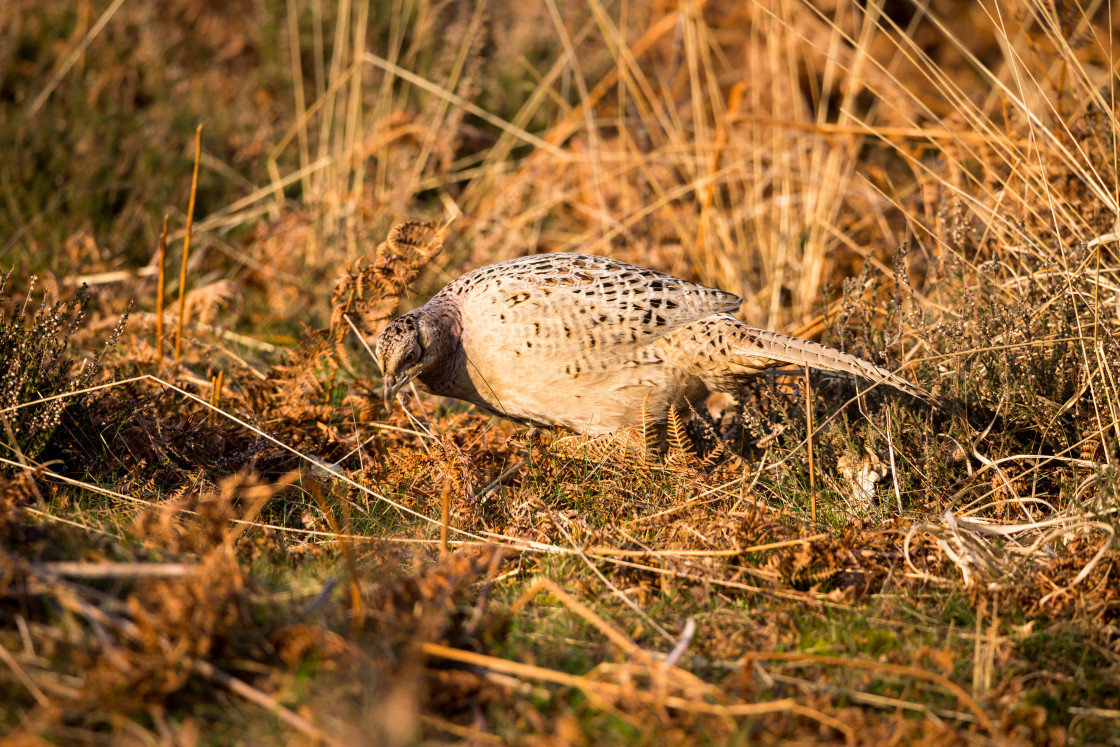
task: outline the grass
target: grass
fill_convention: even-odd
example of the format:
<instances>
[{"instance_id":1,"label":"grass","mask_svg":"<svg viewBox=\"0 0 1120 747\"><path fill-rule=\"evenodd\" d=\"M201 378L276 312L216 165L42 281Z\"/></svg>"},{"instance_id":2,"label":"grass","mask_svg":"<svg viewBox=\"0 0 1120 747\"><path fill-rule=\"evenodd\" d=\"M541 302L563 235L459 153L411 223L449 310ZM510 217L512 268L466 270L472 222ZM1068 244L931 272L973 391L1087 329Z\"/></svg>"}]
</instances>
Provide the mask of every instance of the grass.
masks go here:
<instances>
[{"instance_id":1,"label":"grass","mask_svg":"<svg viewBox=\"0 0 1120 747\"><path fill-rule=\"evenodd\" d=\"M1111 10L1100 2L908 3L710 2L694 6L589 3L183 3L167 5L10 0L0 17L0 255L5 265L0 413L14 430L0 435L0 732L57 742L596 743L945 742L1103 744L1120 740L1116 443L1120 443L1120 191ZM386 409L377 372L350 325L369 335L470 267L545 250L603 253L740 293L747 323L818 339L893 369L939 395L936 409L815 373L807 405L802 373L763 375L734 402L713 403L657 452L639 434L591 444L525 429L431 397ZM163 296L157 293L159 235L170 216ZM194 216L185 284L178 277L191 202ZM191 187L197 124L204 124L196 189ZM180 320L182 359L171 362Z\"/></svg>"}]
</instances>

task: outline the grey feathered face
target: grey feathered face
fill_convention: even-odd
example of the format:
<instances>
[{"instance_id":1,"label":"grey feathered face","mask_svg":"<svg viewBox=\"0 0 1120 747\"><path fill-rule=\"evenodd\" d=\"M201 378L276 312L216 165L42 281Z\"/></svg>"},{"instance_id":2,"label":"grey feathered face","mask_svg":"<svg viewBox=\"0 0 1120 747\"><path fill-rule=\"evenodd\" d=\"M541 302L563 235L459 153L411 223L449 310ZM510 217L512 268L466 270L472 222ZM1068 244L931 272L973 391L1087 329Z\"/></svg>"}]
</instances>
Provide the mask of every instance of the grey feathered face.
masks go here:
<instances>
[{"instance_id":1,"label":"grey feathered face","mask_svg":"<svg viewBox=\"0 0 1120 747\"><path fill-rule=\"evenodd\" d=\"M380 335L377 341L375 353L383 374L386 402L391 401L402 387L406 386L432 362L435 354L434 347L436 331L432 325L419 314L408 313L390 323Z\"/></svg>"}]
</instances>

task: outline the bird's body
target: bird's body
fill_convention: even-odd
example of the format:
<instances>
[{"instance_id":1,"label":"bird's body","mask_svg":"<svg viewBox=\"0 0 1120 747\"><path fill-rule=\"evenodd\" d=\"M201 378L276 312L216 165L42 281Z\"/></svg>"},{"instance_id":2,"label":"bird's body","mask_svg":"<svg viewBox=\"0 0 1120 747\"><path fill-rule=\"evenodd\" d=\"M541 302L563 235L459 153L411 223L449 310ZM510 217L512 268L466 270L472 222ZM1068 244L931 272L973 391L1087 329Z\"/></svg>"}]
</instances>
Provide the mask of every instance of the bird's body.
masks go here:
<instances>
[{"instance_id":1,"label":"bird's body","mask_svg":"<svg viewBox=\"0 0 1120 747\"><path fill-rule=\"evenodd\" d=\"M741 305L739 296L603 257L557 253L514 259L474 270L453 281L424 305L393 321L378 338L377 355L391 392L413 379L429 392L471 402L491 412L531 425L559 425L588 435L600 435L641 421L643 411L655 421L664 422L670 406L700 405L711 391L737 393L748 378L776 365L791 364L851 373L925 398L923 390L866 361L822 345L747 326L729 314Z\"/></svg>"}]
</instances>

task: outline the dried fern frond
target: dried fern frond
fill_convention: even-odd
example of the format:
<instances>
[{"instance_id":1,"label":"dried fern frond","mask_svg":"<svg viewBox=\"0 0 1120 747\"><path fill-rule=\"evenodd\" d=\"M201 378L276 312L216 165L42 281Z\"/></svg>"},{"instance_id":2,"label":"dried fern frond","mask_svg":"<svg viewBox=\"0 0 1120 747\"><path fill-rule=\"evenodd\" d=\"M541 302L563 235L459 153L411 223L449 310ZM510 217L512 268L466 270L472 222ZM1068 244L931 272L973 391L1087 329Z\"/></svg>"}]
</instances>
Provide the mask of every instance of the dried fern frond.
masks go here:
<instances>
[{"instance_id":1,"label":"dried fern frond","mask_svg":"<svg viewBox=\"0 0 1120 747\"><path fill-rule=\"evenodd\" d=\"M641 425L629 425L607 434L591 437L581 434L564 435L553 439L548 447L549 453L560 457L582 459L595 462L610 462L632 468L636 465L643 470L650 461L645 431Z\"/></svg>"},{"instance_id":2,"label":"dried fern frond","mask_svg":"<svg viewBox=\"0 0 1120 747\"><path fill-rule=\"evenodd\" d=\"M363 255L346 269L337 282L331 298L330 336L339 360L349 365L349 359L341 342L350 329L345 316L357 317L366 333L374 335L378 334L396 310L400 297L432 259L442 251L447 227L437 227L428 222L413 221L394 225L385 241L378 245L371 265Z\"/></svg>"},{"instance_id":3,"label":"dried fern frond","mask_svg":"<svg viewBox=\"0 0 1120 747\"><path fill-rule=\"evenodd\" d=\"M187 293L184 303L185 308L184 312L185 320L206 325L212 324L218 311L228 305L230 301L240 296L241 291L237 284L229 280L219 280L200 287L193 288ZM175 317L176 312L169 308L168 312L171 318Z\"/></svg>"},{"instance_id":4,"label":"dried fern frond","mask_svg":"<svg viewBox=\"0 0 1120 747\"><path fill-rule=\"evenodd\" d=\"M649 402L652 392L651 388L643 397L640 404L640 427L642 447L639 460L639 464L643 467L648 466L659 451L660 441L660 434L648 407Z\"/></svg>"},{"instance_id":5,"label":"dried fern frond","mask_svg":"<svg viewBox=\"0 0 1120 747\"><path fill-rule=\"evenodd\" d=\"M671 454L675 458L681 459L687 462L695 458L689 439L686 433L676 405L671 403L668 412L668 438Z\"/></svg>"},{"instance_id":6,"label":"dried fern frond","mask_svg":"<svg viewBox=\"0 0 1120 747\"><path fill-rule=\"evenodd\" d=\"M701 461L700 466L706 470L716 465L726 452L726 446L721 438L716 444L712 451Z\"/></svg>"},{"instance_id":7,"label":"dried fern frond","mask_svg":"<svg viewBox=\"0 0 1120 747\"><path fill-rule=\"evenodd\" d=\"M700 463L699 467L706 470L716 466L727 451L725 436L721 434L709 419L696 410L689 401L689 407L694 416L691 422L707 433L714 445L711 450Z\"/></svg>"},{"instance_id":8,"label":"dried fern frond","mask_svg":"<svg viewBox=\"0 0 1120 747\"><path fill-rule=\"evenodd\" d=\"M469 459L449 436L443 436L436 442L440 448L433 453L444 477L443 489L451 499L451 515L460 521L469 520L474 513L475 506L471 505L471 499L474 494L474 483L471 472Z\"/></svg>"},{"instance_id":9,"label":"dried fern frond","mask_svg":"<svg viewBox=\"0 0 1120 747\"><path fill-rule=\"evenodd\" d=\"M331 326L333 330L341 321L341 315L349 313L357 314L366 325L369 332L375 334L380 331L379 324L388 320L395 309L398 298L431 260L442 251L446 228L437 228L429 222L413 221L396 225L390 232L386 240L377 246L372 264L363 266L367 258L361 257L340 277L332 294L332 311Z\"/></svg>"},{"instance_id":10,"label":"dried fern frond","mask_svg":"<svg viewBox=\"0 0 1120 747\"><path fill-rule=\"evenodd\" d=\"M307 330L301 337L297 351L285 364L277 365L270 370L266 379L259 387L255 387L257 398L265 409L274 410L283 420L301 422L309 419L318 420L330 420L336 408L328 406L329 392L324 384L325 374L338 368L339 362L336 356L337 346L331 344L327 330Z\"/></svg>"}]
</instances>

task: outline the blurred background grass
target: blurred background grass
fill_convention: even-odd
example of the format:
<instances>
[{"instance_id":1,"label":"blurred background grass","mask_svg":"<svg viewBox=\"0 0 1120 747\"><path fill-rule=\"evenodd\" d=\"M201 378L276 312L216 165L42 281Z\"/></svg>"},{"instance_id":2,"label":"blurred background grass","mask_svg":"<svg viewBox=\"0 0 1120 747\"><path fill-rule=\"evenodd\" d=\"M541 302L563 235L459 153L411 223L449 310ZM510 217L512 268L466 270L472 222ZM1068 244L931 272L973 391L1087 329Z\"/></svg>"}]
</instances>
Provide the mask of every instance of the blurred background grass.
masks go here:
<instances>
[{"instance_id":1,"label":"blurred background grass","mask_svg":"<svg viewBox=\"0 0 1120 747\"><path fill-rule=\"evenodd\" d=\"M442 280L467 267L529 252L574 249L618 254L743 293L748 320L774 329L807 323L819 310L821 286L853 276L868 255L881 262L915 233L922 251L910 260L921 273L923 255L943 250L928 236L954 207L951 185L995 176L1007 153L985 154L976 137L1009 137L1006 116L1025 115L998 87L1027 77L1015 67L1030 65L1058 78L1071 62L1080 66L1053 108L1043 105L1051 90L1021 91L1030 113L1051 118L1084 105L1077 84L1100 85L1101 40L1069 49L1069 59L1041 56L1079 17L1045 19L1028 3L1003 9L971 3L891 3L865 11L850 3L732 3L604 5L412 3L5 3L0 78L0 146L5 154L0 253L22 272L72 276L151 267L163 212L181 230L189 186L194 126L205 125L197 211L202 228L193 279L218 274L243 283L261 263L311 287L383 236L389 225L417 215L443 216L452 202L463 215ZM257 247L268 225L294 212L316 228L292 258L269 256ZM1017 40L1032 57L1007 61L997 39L998 24L1026 18ZM325 300L292 286L293 310L324 311Z\"/></svg>"}]
</instances>

